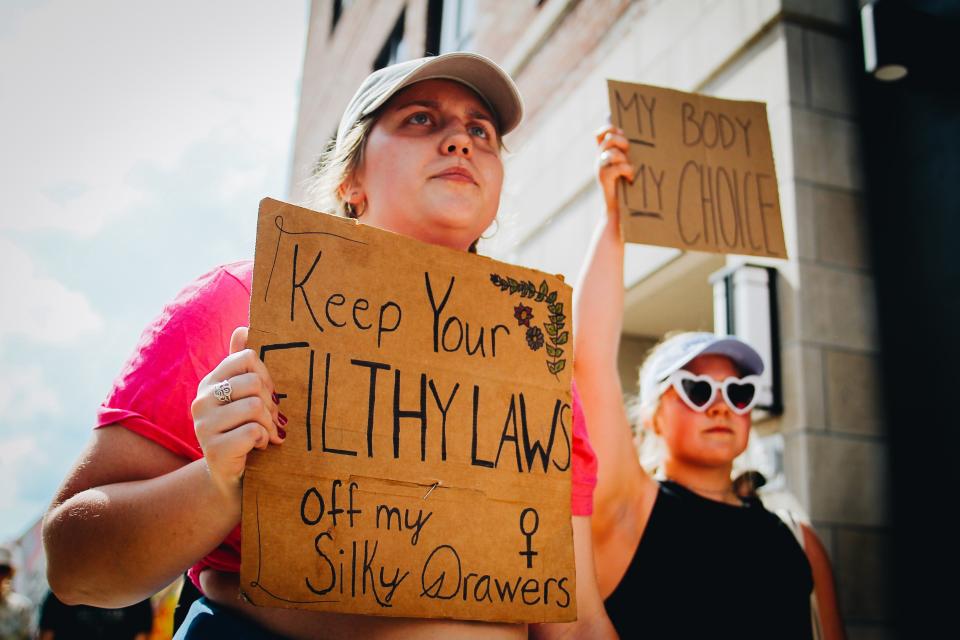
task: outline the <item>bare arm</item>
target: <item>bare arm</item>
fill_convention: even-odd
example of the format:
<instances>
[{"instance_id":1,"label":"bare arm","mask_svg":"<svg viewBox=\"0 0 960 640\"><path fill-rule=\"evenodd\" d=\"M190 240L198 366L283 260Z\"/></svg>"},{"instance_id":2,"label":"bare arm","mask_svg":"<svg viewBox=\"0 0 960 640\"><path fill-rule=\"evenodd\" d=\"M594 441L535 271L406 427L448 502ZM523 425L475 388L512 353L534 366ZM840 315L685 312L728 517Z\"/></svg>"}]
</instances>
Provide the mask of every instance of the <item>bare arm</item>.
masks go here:
<instances>
[{"instance_id":1,"label":"bare arm","mask_svg":"<svg viewBox=\"0 0 960 640\"><path fill-rule=\"evenodd\" d=\"M832 570L828 556L821 542L814 532L807 526L801 525L805 550L812 570L817 603L824 640L843 640L845 636L843 624L840 616Z\"/></svg>"},{"instance_id":2,"label":"bare arm","mask_svg":"<svg viewBox=\"0 0 960 640\"><path fill-rule=\"evenodd\" d=\"M48 579L52 589L63 602L117 608L133 604L160 590L224 539L239 519L239 500L235 506L212 484L203 459L189 464L166 449L120 426L111 426L96 430L88 447L61 488L44 521L44 540L48 561Z\"/></svg>"},{"instance_id":3,"label":"bare arm","mask_svg":"<svg viewBox=\"0 0 960 640\"><path fill-rule=\"evenodd\" d=\"M43 535L48 563L48 581L59 598L67 603L117 608L141 601L169 583L200 558L217 546L240 520L240 481L248 451L282 441L275 426L276 408L271 399L273 387L265 368L252 352L239 350L246 342L246 332L234 332L233 353L202 381L193 408L197 435L206 458L188 463L168 450L118 425L95 430L90 444L61 487L44 519ZM221 404L211 396L214 382L229 378L235 382L234 402Z\"/></svg>"},{"instance_id":4,"label":"bare arm","mask_svg":"<svg viewBox=\"0 0 960 640\"><path fill-rule=\"evenodd\" d=\"M564 638L616 638L617 634L608 618L598 589L594 564L590 517L584 516L572 516L576 574L577 622L568 623L554 623L530 625L530 637L555 639Z\"/></svg>"},{"instance_id":5,"label":"bare arm","mask_svg":"<svg viewBox=\"0 0 960 640\"><path fill-rule=\"evenodd\" d=\"M621 178L632 179L633 169L626 157L628 142L616 128L608 127L598 132L597 139L601 155L598 177L604 194L605 214L595 233L585 269L576 289L574 350L575 376L587 422L591 443L597 454L599 463L594 515L592 521L600 593L605 596L612 592L630 561L656 494L656 486L639 464L628 419L623 405L617 361L624 303L623 277L624 245L620 232L616 184Z\"/></svg>"}]
</instances>

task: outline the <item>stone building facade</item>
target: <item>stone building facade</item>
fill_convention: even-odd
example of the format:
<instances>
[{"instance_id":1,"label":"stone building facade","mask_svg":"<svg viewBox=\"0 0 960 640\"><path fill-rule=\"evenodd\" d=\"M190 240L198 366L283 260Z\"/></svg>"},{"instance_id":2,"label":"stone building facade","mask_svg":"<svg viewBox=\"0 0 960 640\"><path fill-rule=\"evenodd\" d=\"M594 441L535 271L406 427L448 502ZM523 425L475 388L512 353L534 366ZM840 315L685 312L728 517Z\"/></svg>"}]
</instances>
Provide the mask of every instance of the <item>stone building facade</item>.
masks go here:
<instances>
[{"instance_id":1,"label":"stone building facade","mask_svg":"<svg viewBox=\"0 0 960 640\"><path fill-rule=\"evenodd\" d=\"M476 51L498 61L516 79L526 105L525 123L507 138L506 180L497 230L480 247L487 255L561 274L576 283L594 227L602 213L600 192L594 178L595 148L592 132L607 121L607 77L767 103L789 260L748 262L776 267L784 413L756 425L762 434L780 434L784 484L811 518L833 561L842 613L851 639L891 637L886 561L889 538L887 443L879 402L878 344L871 264L866 233L855 82L859 35L856 3L834 0L433 0L313 0L290 190L293 202L304 200L304 183L356 85L378 62L458 49ZM667 329L713 330L713 294L709 275L746 259L631 244L625 269L626 307L621 354L624 387L631 390L645 350Z\"/></svg>"}]
</instances>

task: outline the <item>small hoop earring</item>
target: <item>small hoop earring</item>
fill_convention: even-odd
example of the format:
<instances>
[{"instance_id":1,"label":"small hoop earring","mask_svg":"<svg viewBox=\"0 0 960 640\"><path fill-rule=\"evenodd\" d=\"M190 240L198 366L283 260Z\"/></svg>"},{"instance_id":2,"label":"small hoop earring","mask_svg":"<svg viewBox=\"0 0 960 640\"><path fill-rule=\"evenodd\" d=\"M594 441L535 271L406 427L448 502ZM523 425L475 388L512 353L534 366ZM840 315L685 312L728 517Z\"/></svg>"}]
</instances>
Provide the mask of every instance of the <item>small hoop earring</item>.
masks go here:
<instances>
[{"instance_id":1,"label":"small hoop earring","mask_svg":"<svg viewBox=\"0 0 960 640\"><path fill-rule=\"evenodd\" d=\"M359 219L365 212L367 208L366 199L363 202L363 207L358 211L356 207L352 203L348 202L344 202L343 206L347 217L354 219Z\"/></svg>"},{"instance_id":2,"label":"small hoop earring","mask_svg":"<svg viewBox=\"0 0 960 640\"><path fill-rule=\"evenodd\" d=\"M493 231L486 235L486 233L482 234L479 239L488 240L494 237L499 231L499 219L495 217L493 221Z\"/></svg>"}]
</instances>

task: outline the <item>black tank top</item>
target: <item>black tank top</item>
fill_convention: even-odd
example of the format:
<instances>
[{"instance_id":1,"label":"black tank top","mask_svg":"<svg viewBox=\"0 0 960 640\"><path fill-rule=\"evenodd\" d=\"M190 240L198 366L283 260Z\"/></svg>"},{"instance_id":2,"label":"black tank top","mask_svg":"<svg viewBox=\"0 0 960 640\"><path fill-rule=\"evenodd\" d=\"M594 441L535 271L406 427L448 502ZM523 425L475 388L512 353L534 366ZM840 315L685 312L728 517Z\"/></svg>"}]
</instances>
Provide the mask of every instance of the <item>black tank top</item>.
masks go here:
<instances>
[{"instance_id":1,"label":"black tank top","mask_svg":"<svg viewBox=\"0 0 960 640\"><path fill-rule=\"evenodd\" d=\"M645 531L625 576L606 601L606 610L621 638L718 638L811 639L810 596L813 584L809 561L788 527L775 515L765 509L757 498L740 507L705 499L674 482L662 482Z\"/></svg>"}]
</instances>

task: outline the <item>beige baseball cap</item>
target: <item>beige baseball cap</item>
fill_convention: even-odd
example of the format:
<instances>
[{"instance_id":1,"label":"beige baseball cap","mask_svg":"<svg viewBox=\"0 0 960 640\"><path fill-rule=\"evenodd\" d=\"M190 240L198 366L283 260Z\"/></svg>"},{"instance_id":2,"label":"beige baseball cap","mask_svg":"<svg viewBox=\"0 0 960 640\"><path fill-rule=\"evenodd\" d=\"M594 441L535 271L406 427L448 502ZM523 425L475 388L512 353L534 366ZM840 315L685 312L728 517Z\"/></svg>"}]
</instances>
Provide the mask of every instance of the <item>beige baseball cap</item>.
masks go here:
<instances>
[{"instance_id":1,"label":"beige baseball cap","mask_svg":"<svg viewBox=\"0 0 960 640\"><path fill-rule=\"evenodd\" d=\"M735 364L742 375L761 375L764 370L764 363L762 358L752 346L735 336L714 334L709 332L685 332L669 338L659 345L644 364L641 370L640 387L640 403L648 406L659 400L658 386L672 373L684 367L696 357L712 354L725 356Z\"/></svg>"},{"instance_id":2,"label":"beige baseball cap","mask_svg":"<svg viewBox=\"0 0 960 640\"><path fill-rule=\"evenodd\" d=\"M378 109L400 90L417 82L430 79L446 79L459 82L473 89L489 106L498 122L500 136L508 133L520 123L523 113L522 99L514 82L506 72L491 60L478 54L466 52L453 52L442 55L420 58L399 63L377 70L367 77L356 92L346 108L340 121L337 133L337 149L356 122Z\"/></svg>"}]
</instances>

